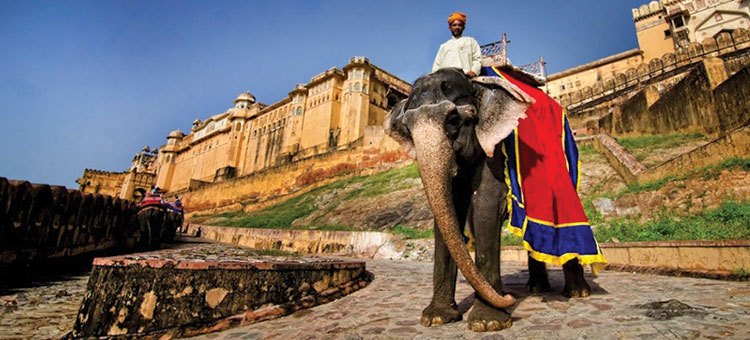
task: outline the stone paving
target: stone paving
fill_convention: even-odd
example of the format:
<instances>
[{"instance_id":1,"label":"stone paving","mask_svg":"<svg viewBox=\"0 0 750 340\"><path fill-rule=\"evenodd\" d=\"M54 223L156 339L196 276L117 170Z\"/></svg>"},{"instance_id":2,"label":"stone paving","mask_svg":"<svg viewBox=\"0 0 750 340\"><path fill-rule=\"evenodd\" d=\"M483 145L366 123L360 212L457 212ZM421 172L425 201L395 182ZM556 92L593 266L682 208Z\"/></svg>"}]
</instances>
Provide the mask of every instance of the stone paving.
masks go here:
<instances>
[{"instance_id":1,"label":"stone paving","mask_svg":"<svg viewBox=\"0 0 750 340\"><path fill-rule=\"evenodd\" d=\"M295 339L299 340L326 339L516 339L746 339L750 338L750 285L746 282L735 282L604 271L597 277L586 274L594 292L590 298L568 300L558 293L564 285L561 269L550 268L550 279L555 292L529 297L524 288L527 277L526 269L519 264L505 263L502 271L505 289L517 296L519 302L512 311L513 323L511 329L490 333L475 333L468 330L466 321L430 328L419 325L420 312L429 302L431 291L431 262L368 260L367 267L375 276L374 281L366 288L330 303L299 311L286 317L197 337L190 339ZM461 278L457 290L457 301L462 310L468 311L473 301L472 289Z\"/></svg>"},{"instance_id":2,"label":"stone paving","mask_svg":"<svg viewBox=\"0 0 750 340\"><path fill-rule=\"evenodd\" d=\"M4 340L39 339L60 339L73 328L73 324L85 291L88 278L86 274L61 278L57 280L45 282L37 282L30 287L15 289L9 292L4 292L0 295L8 294L0 302L0 339Z\"/></svg>"},{"instance_id":3,"label":"stone paving","mask_svg":"<svg viewBox=\"0 0 750 340\"><path fill-rule=\"evenodd\" d=\"M530 297L523 289L528 274L520 264L504 263L503 277L506 290L516 295L519 301L513 312L513 326L509 329L492 333L474 333L468 330L466 321L426 329L418 323L421 311L429 302L431 287L431 262L368 260L367 267L375 276L374 281L364 289L335 301L277 319L192 338L197 339L435 339L550 339L750 339L750 287L749 283L604 271L597 277L586 275L593 288L593 295L585 299L565 299L557 293L563 286L562 272L557 268L550 269L551 284L556 292ZM86 286L87 276L77 276L12 292L19 304L17 309L0 306L0 339L58 339L71 329ZM462 310L468 311L473 301L472 290L464 280L460 280L457 291L457 301ZM660 309L647 305L674 299L685 305L674 302L670 309Z\"/></svg>"}]
</instances>

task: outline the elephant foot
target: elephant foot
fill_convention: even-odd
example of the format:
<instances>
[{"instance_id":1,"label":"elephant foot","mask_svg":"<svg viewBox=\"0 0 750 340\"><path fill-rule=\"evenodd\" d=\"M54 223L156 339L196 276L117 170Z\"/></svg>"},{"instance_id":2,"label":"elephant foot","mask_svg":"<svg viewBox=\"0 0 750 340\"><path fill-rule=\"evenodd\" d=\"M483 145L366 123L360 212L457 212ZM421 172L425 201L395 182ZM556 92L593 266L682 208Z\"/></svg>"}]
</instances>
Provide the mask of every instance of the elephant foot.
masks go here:
<instances>
[{"instance_id":1,"label":"elephant foot","mask_svg":"<svg viewBox=\"0 0 750 340\"><path fill-rule=\"evenodd\" d=\"M427 327L441 325L462 320L462 314L459 310L455 302L448 304L441 304L433 302L423 310L420 322L421 325Z\"/></svg>"},{"instance_id":2,"label":"elephant foot","mask_svg":"<svg viewBox=\"0 0 750 340\"><path fill-rule=\"evenodd\" d=\"M584 277L583 272L583 268L579 263L577 259L573 259L563 264L563 270L565 278L565 286L562 292L562 295L569 298L584 298L591 295L591 290Z\"/></svg>"},{"instance_id":3,"label":"elephant foot","mask_svg":"<svg viewBox=\"0 0 750 340\"><path fill-rule=\"evenodd\" d=\"M470 313L468 320L469 329L475 332L486 332L497 331L508 328L512 325L511 315L503 309L497 309L478 301L474 305Z\"/></svg>"},{"instance_id":4,"label":"elephant foot","mask_svg":"<svg viewBox=\"0 0 750 340\"><path fill-rule=\"evenodd\" d=\"M548 279L546 275L543 277L531 277L527 283L526 288L529 293L536 294L547 292L551 291L551 287Z\"/></svg>"},{"instance_id":5,"label":"elephant foot","mask_svg":"<svg viewBox=\"0 0 750 340\"><path fill-rule=\"evenodd\" d=\"M587 297L591 295L591 290L587 283L583 280L574 284L570 283L566 283L566 284L562 292L562 295L569 298L583 298Z\"/></svg>"}]
</instances>

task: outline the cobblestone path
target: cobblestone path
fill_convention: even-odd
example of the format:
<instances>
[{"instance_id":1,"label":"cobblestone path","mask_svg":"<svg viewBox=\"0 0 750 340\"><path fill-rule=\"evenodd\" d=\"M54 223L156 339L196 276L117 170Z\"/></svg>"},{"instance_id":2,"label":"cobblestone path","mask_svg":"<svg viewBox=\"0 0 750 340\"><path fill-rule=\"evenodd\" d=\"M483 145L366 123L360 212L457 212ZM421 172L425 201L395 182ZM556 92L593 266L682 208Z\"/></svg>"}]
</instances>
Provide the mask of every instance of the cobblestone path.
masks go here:
<instances>
[{"instance_id":1,"label":"cobblestone path","mask_svg":"<svg viewBox=\"0 0 750 340\"><path fill-rule=\"evenodd\" d=\"M504 262L503 277L505 288L517 296L519 301L513 312L513 326L509 329L492 333L474 333L468 330L466 321L426 329L417 323L423 308L428 304L431 292L431 262L420 262L368 260L367 267L375 276L375 280L367 287L341 299L277 319L197 337L192 339L352 339L551 339L750 339L750 283L602 271L598 277L587 276L594 294L586 299L565 299L557 293L563 288L562 272L555 268L550 270L551 282L555 292L537 296L529 296L524 289L527 274L524 266ZM57 339L70 330L87 282L87 276L78 277L17 291L18 309L0 311L0 339ZM472 290L462 279L457 288L457 301L461 309L468 311L473 301ZM666 309L638 307L651 303L671 300L678 300Z\"/></svg>"},{"instance_id":2,"label":"cobblestone path","mask_svg":"<svg viewBox=\"0 0 750 340\"><path fill-rule=\"evenodd\" d=\"M16 298L18 305L0 301L0 340L41 339L60 339L68 332L72 330L74 321L83 297L88 279L87 275L80 275L63 278L57 281L50 281L42 283L37 283L31 287L16 289L12 291L8 297Z\"/></svg>"},{"instance_id":3,"label":"cobblestone path","mask_svg":"<svg viewBox=\"0 0 750 340\"><path fill-rule=\"evenodd\" d=\"M513 325L510 329L491 333L475 333L468 330L466 321L430 328L419 325L421 310L428 304L431 294L431 262L415 262L368 260L367 267L375 276L375 280L366 288L331 303L300 311L286 317L193 338L191 339L292 339L296 340L325 339L549 339L750 339L750 285L746 282L733 282L604 271L597 277L586 275L594 294L586 299L567 299L558 294L564 284L561 269L550 269L551 283L555 292L531 297L523 289L528 275L524 266L504 263L503 274L505 289L519 297L519 302L513 311ZM465 280L460 280L457 291L457 301L461 310L468 310L473 302L472 290ZM655 303L676 299L663 306Z\"/></svg>"}]
</instances>

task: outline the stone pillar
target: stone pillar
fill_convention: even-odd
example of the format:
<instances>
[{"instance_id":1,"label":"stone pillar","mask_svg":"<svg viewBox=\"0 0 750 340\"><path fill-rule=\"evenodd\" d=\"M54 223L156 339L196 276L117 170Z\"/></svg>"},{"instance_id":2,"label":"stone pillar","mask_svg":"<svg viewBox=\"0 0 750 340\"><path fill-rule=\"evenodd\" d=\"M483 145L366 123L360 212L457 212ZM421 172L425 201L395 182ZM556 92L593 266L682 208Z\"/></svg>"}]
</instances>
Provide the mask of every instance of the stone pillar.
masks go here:
<instances>
[{"instance_id":1,"label":"stone pillar","mask_svg":"<svg viewBox=\"0 0 750 340\"><path fill-rule=\"evenodd\" d=\"M702 59L703 66L706 72L707 77L712 90L716 88L720 84L727 79L729 76L727 71L723 60L719 58L712 57Z\"/></svg>"}]
</instances>

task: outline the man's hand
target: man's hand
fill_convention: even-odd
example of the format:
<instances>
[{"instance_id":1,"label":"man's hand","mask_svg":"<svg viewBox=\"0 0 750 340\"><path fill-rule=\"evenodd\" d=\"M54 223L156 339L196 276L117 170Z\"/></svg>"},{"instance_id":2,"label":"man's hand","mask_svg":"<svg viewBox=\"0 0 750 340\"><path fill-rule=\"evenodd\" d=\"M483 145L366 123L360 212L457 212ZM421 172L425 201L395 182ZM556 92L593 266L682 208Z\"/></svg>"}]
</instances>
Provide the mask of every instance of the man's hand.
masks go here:
<instances>
[{"instance_id":1,"label":"man's hand","mask_svg":"<svg viewBox=\"0 0 750 340\"><path fill-rule=\"evenodd\" d=\"M466 72L466 75L472 78L477 76L476 73L473 72L473 71L470 71Z\"/></svg>"}]
</instances>

